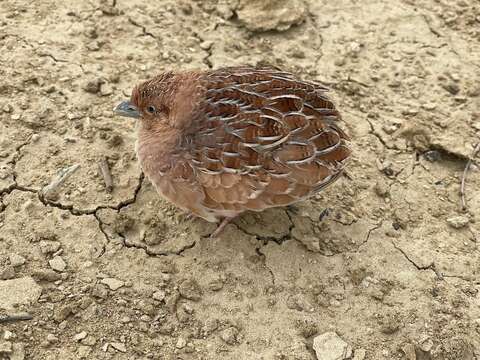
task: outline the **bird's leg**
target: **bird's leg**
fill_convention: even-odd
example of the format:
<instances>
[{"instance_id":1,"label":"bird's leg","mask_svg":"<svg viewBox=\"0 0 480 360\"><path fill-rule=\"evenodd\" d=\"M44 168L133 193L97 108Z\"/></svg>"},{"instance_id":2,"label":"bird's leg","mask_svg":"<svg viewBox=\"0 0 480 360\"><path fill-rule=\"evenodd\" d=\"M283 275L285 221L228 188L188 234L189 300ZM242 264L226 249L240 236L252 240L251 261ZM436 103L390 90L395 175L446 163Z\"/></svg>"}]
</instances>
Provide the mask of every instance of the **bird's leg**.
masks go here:
<instances>
[{"instance_id":1,"label":"bird's leg","mask_svg":"<svg viewBox=\"0 0 480 360\"><path fill-rule=\"evenodd\" d=\"M190 212L189 213L185 213L184 215L184 219L187 221L194 219L197 216L194 213Z\"/></svg>"},{"instance_id":2,"label":"bird's leg","mask_svg":"<svg viewBox=\"0 0 480 360\"><path fill-rule=\"evenodd\" d=\"M226 226L227 225L235 218L233 217L225 217L222 221L217 228L210 236L211 239L218 237L223 231Z\"/></svg>"}]
</instances>

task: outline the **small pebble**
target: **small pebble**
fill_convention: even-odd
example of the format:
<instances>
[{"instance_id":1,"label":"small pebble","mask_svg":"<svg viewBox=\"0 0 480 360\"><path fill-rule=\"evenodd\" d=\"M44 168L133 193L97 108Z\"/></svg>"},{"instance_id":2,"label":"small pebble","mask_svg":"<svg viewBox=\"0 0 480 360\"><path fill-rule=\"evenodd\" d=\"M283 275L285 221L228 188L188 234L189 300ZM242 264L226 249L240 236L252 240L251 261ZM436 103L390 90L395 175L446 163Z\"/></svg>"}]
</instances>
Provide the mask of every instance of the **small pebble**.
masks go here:
<instances>
[{"instance_id":1,"label":"small pebble","mask_svg":"<svg viewBox=\"0 0 480 360\"><path fill-rule=\"evenodd\" d=\"M453 216L449 218L446 220L448 224L449 225L453 228L458 229L465 227L469 222L470 221L468 217L463 215L458 215L460 216Z\"/></svg>"},{"instance_id":2,"label":"small pebble","mask_svg":"<svg viewBox=\"0 0 480 360\"><path fill-rule=\"evenodd\" d=\"M124 286L126 284L122 281L114 278L105 278L101 280L101 284L102 283L106 285L113 291L115 291Z\"/></svg>"},{"instance_id":3,"label":"small pebble","mask_svg":"<svg viewBox=\"0 0 480 360\"><path fill-rule=\"evenodd\" d=\"M100 94L103 96L107 96L112 94L113 93L113 89L111 85L107 83L103 83L100 87Z\"/></svg>"},{"instance_id":4,"label":"small pebble","mask_svg":"<svg viewBox=\"0 0 480 360\"><path fill-rule=\"evenodd\" d=\"M3 109L2 107L3 112L7 113L11 113L13 110L13 109L12 105L8 104L7 104L3 106Z\"/></svg>"},{"instance_id":5,"label":"small pebble","mask_svg":"<svg viewBox=\"0 0 480 360\"><path fill-rule=\"evenodd\" d=\"M201 43L200 44L200 48L204 50L209 50L213 44L213 41L205 41Z\"/></svg>"},{"instance_id":6,"label":"small pebble","mask_svg":"<svg viewBox=\"0 0 480 360\"><path fill-rule=\"evenodd\" d=\"M45 281L50 282L54 282L59 280L63 277L59 274L56 272L52 270L47 269L45 270L39 270L35 271L33 275L36 279Z\"/></svg>"},{"instance_id":7,"label":"small pebble","mask_svg":"<svg viewBox=\"0 0 480 360\"><path fill-rule=\"evenodd\" d=\"M8 265L4 266L6 267L0 268L0 280L9 280L14 278L15 276L15 272L14 267L10 265Z\"/></svg>"},{"instance_id":8,"label":"small pebble","mask_svg":"<svg viewBox=\"0 0 480 360\"><path fill-rule=\"evenodd\" d=\"M238 330L234 327L230 327L222 331L220 336L223 341L228 344L231 345L235 344L237 341L238 334Z\"/></svg>"},{"instance_id":9,"label":"small pebble","mask_svg":"<svg viewBox=\"0 0 480 360\"><path fill-rule=\"evenodd\" d=\"M185 298L191 300L196 301L200 300L200 299L202 295L202 291L200 287L197 282L193 279L187 279L180 284L179 289L180 294Z\"/></svg>"},{"instance_id":10,"label":"small pebble","mask_svg":"<svg viewBox=\"0 0 480 360\"><path fill-rule=\"evenodd\" d=\"M450 82L446 84L442 84L443 88L449 92L450 94L455 95L459 93L460 91L460 87L457 83L451 82Z\"/></svg>"},{"instance_id":11,"label":"small pebble","mask_svg":"<svg viewBox=\"0 0 480 360\"><path fill-rule=\"evenodd\" d=\"M433 103L427 103L422 105L423 108L428 111L432 111L432 110L436 109L437 105L438 104L431 102Z\"/></svg>"},{"instance_id":12,"label":"small pebble","mask_svg":"<svg viewBox=\"0 0 480 360\"><path fill-rule=\"evenodd\" d=\"M439 151L435 150L430 150L432 151L428 151L423 154L426 159L431 162L433 162L441 160L441 154Z\"/></svg>"},{"instance_id":13,"label":"small pebble","mask_svg":"<svg viewBox=\"0 0 480 360\"><path fill-rule=\"evenodd\" d=\"M88 82L83 86L83 90L89 93L95 94L99 92L100 90L101 85L103 82L103 80L99 78L95 79L94 79Z\"/></svg>"},{"instance_id":14,"label":"small pebble","mask_svg":"<svg viewBox=\"0 0 480 360\"><path fill-rule=\"evenodd\" d=\"M125 353L127 351L126 347L124 343L116 342L112 343L109 344L116 350L120 352Z\"/></svg>"},{"instance_id":15,"label":"small pebble","mask_svg":"<svg viewBox=\"0 0 480 360\"><path fill-rule=\"evenodd\" d=\"M63 272L67 266L64 260L59 256L55 256L55 257L50 260L49 259L49 264L52 269L59 272Z\"/></svg>"},{"instance_id":16,"label":"small pebble","mask_svg":"<svg viewBox=\"0 0 480 360\"><path fill-rule=\"evenodd\" d=\"M88 335L86 331L83 331L79 333L74 336L74 340L77 342L79 342L87 337L87 335Z\"/></svg>"},{"instance_id":17,"label":"small pebble","mask_svg":"<svg viewBox=\"0 0 480 360\"><path fill-rule=\"evenodd\" d=\"M7 330L5 330L4 337L5 340L10 340L14 338L15 336L16 335L12 332Z\"/></svg>"},{"instance_id":18,"label":"small pebble","mask_svg":"<svg viewBox=\"0 0 480 360\"><path fill-rule=\"evenodd\" d=\"M164 300L166 295L165 291L161 290L154 292L153 295L153 299L154 299L158 301L162 301Z\"/></svg>"},{"instance_id":19,"label":"small pebble","mask_svg":"<svg viewBox=\"0 0 480 360\"><path fill-rule=\"evenodd\" d=\"M180 349L184 348L186 345L186 340L184 338L180 337L177 342L176 345L177 348Z\"/></svg>"},{"instance_id":20,"label":"small pebble","mask_svg":"<svg viewBox=\"0 0 480 360\"><path fill-rule=\"evenodd\" d=\"M326 360L342 360L351 358L352 354L352 348L342 339L334 332L326 332L314 338L313 344L313 348L316 354L317 359Z\"/></svg>"},{"instance_id":21,"label":"small pebble","mask_svg":"<svg viewBox=\"0 0 480 360\"><path fill-rule=\"evenodd\" d=\"M50 343L54 343L58 341L58 338L53 334L49 333L46 338L46 340Z\"/></svg>"},{"instance_id":22,"label":"small pebble","mask_svg":"<svg viewBox=\"0 0 480 360\"><path fill-rule=\"evenodd\" d=\"M364 360L366 356L366 350L364 349L357 349L356 351L355 349L353 360Z\"/></svg>"},{"instance_id":23,"label":"small pebble","mask_svg":"<svg viewBox=\"0 0 480 360\"><path fill-rule=\"evenodd\" d=\"M23 256L16 254L10 254L9 259L10 260L10 264L14 267L18 267L25 264L26 260Z\"/></svg>"},{"instance_id":24,"label":"small pebble","mask_svg":"<svg viewBox=\"0 0 480 360\"><path fill-rule=\"evenodd\" d=\"M147 323L151 321L151 317L145 314L146 315L142 315L140 318L140 320Z\"/></svg>"},{"instance_id":25,"label":"small pebble","mask_svg":"<svg viewBox=\"0 0 480 360\"><path fill-rule=\"evenodd\" d=\"M42 240L39 244L42 254L51 254L57 252L60 248L60 243L56 241L49 241Z\"/></svg>"}]
</instances>

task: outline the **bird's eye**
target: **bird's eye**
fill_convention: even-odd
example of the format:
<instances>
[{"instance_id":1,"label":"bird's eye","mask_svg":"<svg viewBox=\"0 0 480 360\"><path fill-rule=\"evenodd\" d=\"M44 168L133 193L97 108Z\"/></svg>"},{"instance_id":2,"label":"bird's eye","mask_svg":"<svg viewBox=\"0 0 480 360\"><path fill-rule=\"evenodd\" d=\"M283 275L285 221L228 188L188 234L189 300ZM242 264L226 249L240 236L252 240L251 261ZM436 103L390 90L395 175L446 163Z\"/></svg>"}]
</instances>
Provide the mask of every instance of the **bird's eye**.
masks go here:
<instances>
[{"instance_id":1,"label":"bird's eye","mask_svg":"<svg viewBox=\"0 0 480 360\"><path fill-rule=\"evenodd\" d=\"M149 114L154 114L156 111L155 107L153 106L148 106L146 109Z\"/></svg>"}]
</instances>

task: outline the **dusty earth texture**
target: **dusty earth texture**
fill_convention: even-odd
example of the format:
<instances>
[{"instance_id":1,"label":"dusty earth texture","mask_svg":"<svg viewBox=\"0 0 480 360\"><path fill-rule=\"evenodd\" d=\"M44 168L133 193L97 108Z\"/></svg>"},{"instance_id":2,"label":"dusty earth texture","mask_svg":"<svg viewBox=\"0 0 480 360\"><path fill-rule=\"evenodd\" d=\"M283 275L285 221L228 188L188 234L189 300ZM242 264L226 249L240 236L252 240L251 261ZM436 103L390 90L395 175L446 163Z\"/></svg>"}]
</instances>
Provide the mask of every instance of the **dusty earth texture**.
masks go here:
<instances>
[{"instance_id":1,"label":"dusty earth texture","mask_svg":"<svg viewBox=\"0 0 480 360\"><path fill-rule=\"evenodd\" d=\"M0 359L313 359L480 360L480 299L479 288L480 174L474 160L465 183L466 210L462 208L460 192L462 173L480 138L480 2L473 0L213 1L0 1ZM240 217L219 239L207 239L215 226L200 220L187 220L182 213L158 197L139 169L134 152L134 122L113 116L112 109L118 101L129 96L133 84L167 69L216 68L230 64L272 64L328 85L343 114L343 124L353 139L354 154L346 175L326 191L295 206ZM54 192L43 192L60 170L76 165L81 166ZM107 190L98 165L104 158L108 163L113 179L113 192ZM14 319L27 312L31 320Z\"/></svg>"}]
</instances>

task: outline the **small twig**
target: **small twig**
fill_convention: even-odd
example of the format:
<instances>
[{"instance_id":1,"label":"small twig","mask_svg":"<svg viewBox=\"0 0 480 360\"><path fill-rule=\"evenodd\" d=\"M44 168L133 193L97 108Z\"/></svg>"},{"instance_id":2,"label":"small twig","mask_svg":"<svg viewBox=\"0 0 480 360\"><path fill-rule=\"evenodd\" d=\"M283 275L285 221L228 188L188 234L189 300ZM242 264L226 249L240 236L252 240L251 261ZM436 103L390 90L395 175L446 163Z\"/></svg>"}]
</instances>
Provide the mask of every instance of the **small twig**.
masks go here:
<instances>
[{"instance_id":1,"label":"small twig","mask_svg":"<svg viewBox=\"0 0 480 360\"><path fill-rule=\"evenodd\" d=\"M41 192L45 198L47 198L51 197L60 186L81 166L78 164L71 166L60 170L57 175L52 181L50 184L45 186L41 191Z\"/></svg>"},{"instance_id":2,"label":"small twig","mask_svg":"<svg viewBox=\"0 0 480 360\"><path fill-rule=\"evenodd\" d=\"M113 183L111 174L107 160L105 157L101 157L103 158L99 161L99 168L104 180L107 192L112 192L113 188Z\"/></svg>"},{"instance_id":3,"label":"small twig","mask_svg":"<svg viewBox=\"0 0 480 360\"><path fill-rule=\"evenodd\" d=\"M353 78L349 76L348 76L346 80L348 82L352 82L367 88L370 88L371 86L367 84Z\"/></svg>"},{"instance_id":4,"label":"small twig","mask_svg":"<svg viewBox=\"0 0 480 360\"><path fill-rule=\"evenodd\" d=\"M467 175L472 163L474 158L476 157L480 150L480 141L475 147L473 151L466 164L462 177L461 184L461 188L460 190L461 194L462 208L464 211L468 208L467 207L465 196L465 186Z\"/></svg>"},{"instance_id":5,"label":"small twig","mask_svg":"<svg viewBox=\"0 0 480 360\"><path fill-rule=\"evenodd\" d=\"M27 313L15 313L13 314L0 314L0 324L3 323L10 322L21 321L32 320L33 318L33 316L31 314Z\"/></svg>"}]
</instances>

